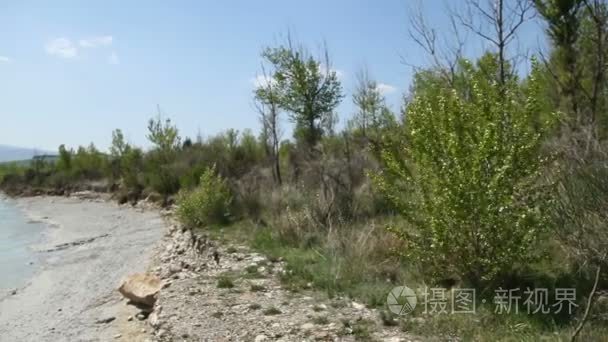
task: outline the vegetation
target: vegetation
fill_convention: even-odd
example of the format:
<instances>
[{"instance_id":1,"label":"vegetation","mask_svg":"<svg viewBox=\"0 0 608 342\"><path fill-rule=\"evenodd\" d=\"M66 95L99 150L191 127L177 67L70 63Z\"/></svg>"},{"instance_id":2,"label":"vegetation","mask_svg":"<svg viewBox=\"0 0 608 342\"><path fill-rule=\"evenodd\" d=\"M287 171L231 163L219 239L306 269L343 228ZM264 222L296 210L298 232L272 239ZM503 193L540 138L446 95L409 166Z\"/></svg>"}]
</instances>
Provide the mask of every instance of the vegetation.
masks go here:
<instances>
[{"instance_id":1,"label":"vegetation","mask_svg":"<svg viewBox=\"0 0 608 342\"><path fill-rule=\"evenodd\" d=\"M216 174L215 166L204 171L200 178L199 184L195 189L190 192L183 192L178 198L178 202L177 216L184 225L191 228L202 227L216 223L223 223L227 222L229 215L229 209L232 199L230 194L230 190L224 179L220 176Z\"/></svg>"},{"instance_id":2,"label":"vegetation","mask_svg":"<svg viewBox=\"0 0 608 342\"><path fill-rule=\"evenodd\" d=\"M340 79L332 68L327 48L318 58L288 37L285 43L261 51L263 81L253 93L262 127L258 137L250 131L229 130L206 139L182 137L170 119L162 119L160 114L147 125L152 149L145 151L126 143L121 130L114 131L109 155L91 145L73 150L61 145L57 160L0 165L0 189L11 194L64 193L85 189L112 192L120 203L148 198L164 206L177 205L176 215L187 228L204 229L219 239L238 240L288 265L281 281L293 291L316 288L331 296L354 297L369 306L384 307L388 291L398 285L476 289L486 304L479 306L475 315L424 315L417 309L411 318L396 318L384 309L381 314L384 324L422 335L493 341L508 338L533 341L543 338L599 340L607 339L606 314L607 264L608 125L606 74L608 66L608 7L604 0L497 0L489 7L479 0L466 0L468 16L453 12L453 24L490 43L486 53L467 60L458 48L442 50L454 52L448 59L435 44L439 40L421 17L414 17L411 35L429 55L432 64L417 69L399 114L391 109L368 71L361 71L352 99L357 111L342 131L336 131L336 111L344 96ZM576 309L572 313L526 314L523 298L515 305L520 311L501 315L494 311L494 290L498 288L546 288L554 295L556 288L577 288ZM550 50L531 59L529 73L514 57L518 29L534 11L545 24ZM368 338L372 322L343 323L345 333ZM281 117L287 116L295 125L292 139L281 140ZM218 279L218 287L229 288L235 285L226 275ZM480 18L496 30L482 31L476 20ZM247 269L249 279L259 277L257 269ZM264 291L263 287L251 284L251 291ZM281 313L268 307L264 314ZM318 324L324 324L324 316L317 317ZM557 304L552 297L546 305Z\"/></svg>"},{"instance_id":3,"label":"vegetation","mask_svg":"<svg viewBox=\"0 0 608 342\"><path fill-rule=\"evenodd\" d=\"M469 87L466 101L456 92L433 85L410 103L407 109L404 139L397 150L386 149L381 152L381 160L386 166L376 177L376 183L414 229L394 229L405 242L404 252L437 279L455 274L480 289L482 281L493 281L497 275L506 273L514 265L532 261L539 238L546 227L544 188L538 183L543 158L540 153L542 135L534 125L535 119L540 110L537 99L539 89L534 71L529 77L526 91L522 95L513 79L503 85L486 77L486 72L498 73L498 63L490 55L479 61L486 64L474 67L463 61L459 77Z\"/></svg>"}]
</instances>

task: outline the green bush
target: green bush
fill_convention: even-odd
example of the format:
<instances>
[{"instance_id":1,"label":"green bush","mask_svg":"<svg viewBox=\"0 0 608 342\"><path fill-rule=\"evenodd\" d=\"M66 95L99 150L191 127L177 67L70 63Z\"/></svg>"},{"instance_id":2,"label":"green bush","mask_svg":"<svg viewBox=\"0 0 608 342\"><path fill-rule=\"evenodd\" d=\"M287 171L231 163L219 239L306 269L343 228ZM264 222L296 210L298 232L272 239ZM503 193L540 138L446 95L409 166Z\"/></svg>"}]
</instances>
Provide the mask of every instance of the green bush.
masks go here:
<instances>
[{"instance_id":1,"label":"green bush","mask_svg":"<svg viewBox=\"0 0 608 342\"><path fill-rule=\"evenodd\" d=\"M462 77L470 87L463 97L455 91L432 87L418 96L407 108L404 143L397 154L388 150L381 156L386 169L376 177L376 183L414 228L394 230L405 243L404 253L420 263L433 279L438 280L450 277L459 277L475 286L482 287L498 279L499 274L508 271L513 265L530 263L538 250L539 239L546 226L546 189L541 186L539 177L543 163L540 151L542 139L533 124L540 110L537 100L538 89L535 71L530 77L527 91L524 95L514 79L502 85L487 79L483 70L497 70L491 59L484 59L478 68L464 62Z\"/></svg>"},{"instance_id":2,"label":"green bush","mask_svg":"<svg viewBox=\"0 0 608 342\"><path fill-rule=\"evenodd\" d=\"M224 178L218 175L214 167L206 170L201 176L199 185L191 192L181 192L178 198L178 204L177 215L180 221L187 227L201 227L209 224L218 223L226 223L229 217L229 211L232 201L231 192Z\"/></svg>"}]
</instances>

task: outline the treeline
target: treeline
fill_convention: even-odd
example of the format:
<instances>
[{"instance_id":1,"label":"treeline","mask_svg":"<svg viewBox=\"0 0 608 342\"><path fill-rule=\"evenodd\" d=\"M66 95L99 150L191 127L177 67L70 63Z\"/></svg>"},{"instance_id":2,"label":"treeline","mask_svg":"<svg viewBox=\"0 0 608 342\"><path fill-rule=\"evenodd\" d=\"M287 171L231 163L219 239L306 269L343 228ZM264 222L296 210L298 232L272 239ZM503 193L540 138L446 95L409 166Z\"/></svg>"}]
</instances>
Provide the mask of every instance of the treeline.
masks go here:
<instances>
[{"instance_id":1,"label":"treeline","mask_svg":"<svg viewBox=\"0 0 608 342\"><path fill-rule=\"evenodd\" d=\"M566 324L577 336L588 318L600 327L602 307L594 306L608 282L605 272L608 240L606 209L608 205L608 118L606 76L608 65L608 8L604 0L498 1L487 9L480 1L468 0L468 9L497 29L491 33L478 30L470 18L453 14L454 20L494 46L475 61L466 60L456 49L451 60L439 58L432 32L419 17L412 34L436 64L417 71L400 113L393 113L369 72L360 72L352 100L358 110L342 131L336 131L336 108L346 97L326 51L317 57L288 37L283 44L262 50L262 81L253 94L262 129L259 134L230 130L209 138L182 138L172 122L159 116L148 123L148 140L154 145L148 152L126 143L120 130L114 131L110 154L102 154L93 146L72 151L61 146L57 163L37 163L25 168L4 166L0 174L1 188L12 193L35 187L61 192L103 183L122 203L147 198L165 205L177 203L177 216L190 228L230 225L256 248L287 260L290 270L283 279L295 288L310 286L365 299L371 305L383 305L387 289L405 281L475 288L488 298L496 287L578 287L580 310L573 315L541 317L540 332ZM519 27L533 12L544 22L550 51L532 58L530 73L522 77L510 50ZM284 140L280 125L282 115L294 123L293 139ZM477 340L480 328L469 327L458 332ZM512 323L493 318L497 332Z\"/></svg>"}]
</instances>

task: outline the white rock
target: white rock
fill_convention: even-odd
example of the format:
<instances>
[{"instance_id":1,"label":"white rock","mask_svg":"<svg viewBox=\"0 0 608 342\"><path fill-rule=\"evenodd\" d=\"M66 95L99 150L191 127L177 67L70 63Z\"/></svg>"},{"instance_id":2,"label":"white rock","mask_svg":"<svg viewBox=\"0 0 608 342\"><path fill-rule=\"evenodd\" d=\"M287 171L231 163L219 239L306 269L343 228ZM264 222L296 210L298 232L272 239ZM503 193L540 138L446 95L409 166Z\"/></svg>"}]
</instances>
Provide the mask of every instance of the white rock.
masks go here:
<instances>
[{"instance_id":1,"label":"white rock","mask_svg":"<svg viewBox=\"0 0 608 342\"><path fill-rule=\"evenodd\" d=\"M365 309L365 305L359 303L353 302L352 303L352 307L356 309L357 310L361 310Z\"/></svg>"},{"instance_id":2,"label":"white rock","mask_svg":"<svg viewBox=\"0 0 608 342\"><path fill-rule=\"evenodd\" d=\"M257 342L262 342L267 340L267 337L265 335L261 334L256 336L254 341Z\"/></svg>"},{"instance_id":3,"label":"white rock","mask_svg":"<svg viewBox=\"0 0 608 342\"><path fill-rule=\"evenodd\" d=\"M257 256L253 256L251 260L255 263L258 264L262 262L265 262L266 260L266 258L262 256L259 256L255 255Z\"/></svg>"},{"instance_id":4,"label":"white rock","mask_svg":"<svg viewBox=\"0 0 608 342\"><path fill-rule=\"evenodd\" d=\"M169 268L170 273L173 274L181 272L182 268L182 267L178 265L172 264Z\"/></svg>"},{"instance_id":5,"label":"white rock","mask_svg":"<svg viewBox=\"0 0 608 342\"><path fill-rule=\"evenodd\" d=\"M150 306L153 306L156 300L158 294L161 288L161 280L157 277L153 275L139 273L128 276L127 278L118 289L123 296L134 302Z\"/></svg>"},{"instance_id":6,"label":"white rock","mask_svg":"<svg viewBox=\"0 0 608 342\"><path fill-rule=\"evenodd\" d=\"M160 326L160 322L159 313L156 311L154 311L148 318L148 322L153 328L157 328Z\"/></svg>"},{"instance_id":7,"label":"white rock","mask_svg":"<svg viewBox=\"0 0 608 342\"><path fill-rule=\"evenodd\" d=\"M314 329L315 327L316 326L312 323L306 323L304 324L300 327L302 331L309 331Z\"/></svg>"}]
</instances>

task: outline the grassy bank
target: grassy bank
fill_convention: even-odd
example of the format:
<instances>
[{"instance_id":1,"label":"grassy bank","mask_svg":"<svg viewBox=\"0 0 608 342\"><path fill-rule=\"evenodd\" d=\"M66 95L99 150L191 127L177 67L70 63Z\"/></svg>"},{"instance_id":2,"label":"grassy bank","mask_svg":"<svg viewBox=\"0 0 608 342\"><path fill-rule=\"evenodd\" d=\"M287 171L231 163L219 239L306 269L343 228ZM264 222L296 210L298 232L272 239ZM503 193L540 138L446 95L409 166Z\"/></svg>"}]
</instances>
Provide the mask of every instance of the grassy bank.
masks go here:
<instances>
[{"instance_id":1,"label":"grassy bank","mask_svg":"<svg viewBox=\"0 0 608 342\"><path fill-rule=\"evenodd\" d=\"M368 307L378 309L380 317L386 326L399 326L403 331L429 340L444 341L456 340L469 341L569 341L580 316L580 309L575 312L579 315L558 315L528 314L522 299L518 301L518 312L497 314L492 293L478 295L475 314L468 313L426 314L420 293L417 309L409 315L399 316L391 313L387 308L387 294L396 286L406 285L412 288L420 288L433 285L421 283L416 267L403 258L391 253L383 241L387 232L381 227L388 222L376 223L366 230L356 227L348 236L349 242L352 237L357 243L348 243L348 247L336 248L341 245L335 241L328 244L329 238L322 243L312 242L307 245L294 246L283 240L276 234L277 228L264 226L245 220L225 226L218 226L201 229L200 233L208 234L225 245L246 245L274 260L283 260L287 265L285 273L280 276L283 285L288 289L295 292L314 290L330 298L348 298L364 304ZM554 262L545 261L527 270L527 275L519 275L526 279L513 279L504 287L527 286L546 287L550 292L564 283L571 287L574 280L578 289L588 291L591 285L588 280L580 281L568 276L569 270L556 258ZM608 330L602 320L592 321L579 337L584 341L603 341L608 339ZM585 305L586 293L581 292L576 302L579 308ZM365 340L367 327L361 324L359 339ZM598 315L607 308L608 303L604 303L593 311ZM446 294L449 301L454 292L448 290Z\"/></svg>"}]
</instances>

